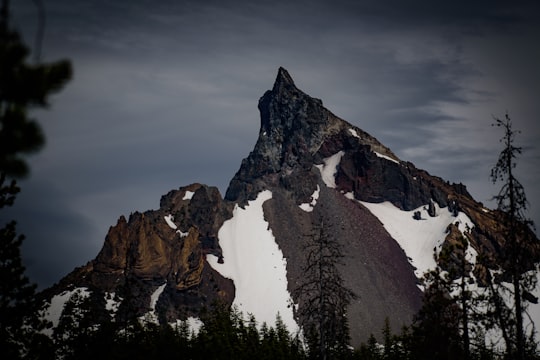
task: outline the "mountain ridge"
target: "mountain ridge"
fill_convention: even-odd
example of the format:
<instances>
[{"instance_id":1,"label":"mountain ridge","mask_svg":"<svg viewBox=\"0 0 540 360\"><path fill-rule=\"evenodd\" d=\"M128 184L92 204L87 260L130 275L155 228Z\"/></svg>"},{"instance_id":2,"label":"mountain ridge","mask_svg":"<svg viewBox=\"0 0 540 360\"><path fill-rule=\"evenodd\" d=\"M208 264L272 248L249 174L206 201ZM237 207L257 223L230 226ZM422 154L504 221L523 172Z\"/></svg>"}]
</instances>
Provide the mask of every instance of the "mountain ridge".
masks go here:
<instances>
[{"instance_id":1,"label":"mountain ridge","mask_svg":"<svg viewBox=\"0 0 540 360\"><path fill-rule=\"evenodd\" d=\"M159 209L132 213L127 220L123 215L109 230L102 249L93 261L75 270L41 295L49 301L69 289L87 287L96 302L103 302L105 297L117 299L116 318L142 317L152 311L162 323L198 316L200 310L219 300L229 305L245 295L232 278L227 278L225 269L233 265L237 266L236 282L240 284L242 275L272 273L272 268L252 268L264 265L267 254L259 254L261 261L247 262L239 244L248 230L242 216L258 216L249 221L260 222L261 227L250 235L254 241L274 242L279 250L286 272L286 286L290 299L278 304L267 304L273 308L291 312L289 300L302 307L294 293L302 278L305 261L304 236L311 234L322 217L347 254L340 269L346 285L359 295L348 309L353 345L357 346L382 328L385 318L391 318L395 331L410 323L420 306L422 296L411 255L404 250L410 239L399 239L369 204L391 204L393 212L406 220L407 225L394 223L394 227L433 223L434 234L426 240L429 252L420 255L432 257L432 245L441 248L463 234L469 238L472 249L489 253L488 263L495 268L501 256L502 232L500 213L485 208L471 197L464 184L451 184L398 158L391 150L368 133L340 118L324 107L320 99L313 98L298 89L288 71L280 66L274 85L259 99L260 129L256 144L232 179L223 199L217 188L201 184L193 184L172 190L161 198ZM236 227L229 244L223 248L226 226ZM479 280L487 269L477 266L474 271ZM240 308L246 312L258 311L250 308ZM265 192L264 201L255 201ZM458 219L467 224L460 228ZM100 316L108 316L104 308Z\"/></svg>"}]
</instances>

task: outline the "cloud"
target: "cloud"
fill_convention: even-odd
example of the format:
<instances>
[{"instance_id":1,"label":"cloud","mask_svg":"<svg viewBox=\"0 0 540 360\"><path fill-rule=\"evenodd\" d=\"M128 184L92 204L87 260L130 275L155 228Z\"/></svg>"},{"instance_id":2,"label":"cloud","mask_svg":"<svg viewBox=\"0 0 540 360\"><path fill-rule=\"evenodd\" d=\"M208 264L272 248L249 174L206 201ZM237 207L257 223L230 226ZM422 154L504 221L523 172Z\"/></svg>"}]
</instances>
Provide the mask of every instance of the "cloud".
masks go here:
<instances>
[{"instance_id":1,"label":"cloud","mask_svg":"<svg viewBox=\"0 0 540 360\"><path fill-rule=\"evenodd\" d=\"M504 1L484 3L458 1L441 4L423 0L396 2L338 0L334 1L167 1L78 1L59 0L47 2L48 18L43 52L48 60L69 57L74 64L75 76L63 92L53 98L51 110L35 112L49 140L44 150L32 159L32 176L27 180L17 206L22 230L30 235L25 249L30 270L44 284L96 256L108 228L121 215L157 207L161 195L172 189L195 181L218 186L222 192L254 145L259 129L258 98L272 86L279 65L287 68L302 91L321 99L329 110L374 135L405 160L451 181L466 183L473 195L483 201L494 193L488 179L489 168L498 154L499 134L489 127L492 115L503 116L507 109L523 133L519 140L528 150L523 157L525 185L530 200L540 198L536 185L540 171L538 146L540 106L534 97L540 92L537 8L536 2L509 3ZM12 3L17 23L32 42L35 16L31 2ZM71 255L66 263L56 255L66 252ZM532 216L540 221L540 214L536 209Z\"/></svg>"}]
</instances>

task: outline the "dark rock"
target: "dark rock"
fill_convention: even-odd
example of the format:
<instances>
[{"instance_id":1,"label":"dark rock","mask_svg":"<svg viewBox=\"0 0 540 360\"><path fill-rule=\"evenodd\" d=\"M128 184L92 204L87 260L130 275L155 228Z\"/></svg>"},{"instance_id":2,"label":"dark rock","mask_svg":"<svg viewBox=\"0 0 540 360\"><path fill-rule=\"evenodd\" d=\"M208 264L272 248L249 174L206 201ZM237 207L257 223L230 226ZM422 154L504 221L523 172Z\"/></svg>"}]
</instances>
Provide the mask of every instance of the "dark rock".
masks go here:
<instances>
[{"instance_id":1,"label":"dark rock","mask_svg":"<svg viewBox=\"0 0 540 360\"><path fill-rule=\"evenodd\" d=\"M435 206L433 202L434 201L429 201L428 208L428 215L431 217L435 217L437 215L436 212Z\"/></svg>"}]
</instances>

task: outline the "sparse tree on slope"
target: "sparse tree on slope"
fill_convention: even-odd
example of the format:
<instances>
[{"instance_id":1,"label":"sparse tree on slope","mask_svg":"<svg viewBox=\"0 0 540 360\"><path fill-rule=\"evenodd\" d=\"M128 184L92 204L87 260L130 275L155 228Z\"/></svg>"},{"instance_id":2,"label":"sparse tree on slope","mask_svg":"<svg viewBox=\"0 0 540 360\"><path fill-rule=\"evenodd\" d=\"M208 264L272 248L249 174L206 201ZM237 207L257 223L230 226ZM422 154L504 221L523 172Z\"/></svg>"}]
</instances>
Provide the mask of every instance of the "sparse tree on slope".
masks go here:
<instances>
[{"instance_id":1,"label":"sparse tree on slope","mask_svg":"<svg viewBox=\"0 0 540 360\"><path fill-rule=\"evenodd\" d=\"M355 296L353 292L345 286L344 281L337 267L342 264L343 255L340 244L332 236L328 226L321 217L319 223L315 226L314 233L309 236L305 248L307 259L304 269L304 281L295 292L300 301L300 309L298 315L301 320L303 330L308 342L310 358L322 360L333 358L342 358L350 353L349 346L350 339L347 315L347 307Z\"/></svg>"},{"instance_id":2,"label":"sparse tree on slope","mask_svg":"<svg viewBox=\"0 0 540 360\"><path fill-rule=\"evenodd\" d=\"M508 354L518 360L525 360L526 338L523 320L528 300L536 300L530 295L536 286L536 280L535 265L531 263L532 255L538 246L532 231L533 223L525 215L528 205L523 185L516 178L514 172L517 156L522 153L522 148L515 146L515 136L520 133L512 128L512 121L507 113L504 119L495 118L494 126L504 129L504 134L500 141L503 143L504 147L500 154L497 162L491 172L491 177L494 183L503 182L499 194L494 197L497 202L498 207L503 213L503 222L505 226L505 242L503 246L504 261L502 265L503 269L511 277L513 301L513 309L515 325L511 332L515 335L515 341L506 344Z\"/></svg>"},{"instance_id":3,"label":"sparse tree on slope","mask_svg":"<svg viewBox=\"0 0 540 360\"><path fill-rule=\"evenodd\" d=\"M414 359L461 359L463 355L459 330L460 324L460 309L455 299L450 296L449 284L443 275L443 271L439 266L425 274L423 280L425 287L422 307L416 316L412 328L412 354Z\"/></svg>"}]
</instances>

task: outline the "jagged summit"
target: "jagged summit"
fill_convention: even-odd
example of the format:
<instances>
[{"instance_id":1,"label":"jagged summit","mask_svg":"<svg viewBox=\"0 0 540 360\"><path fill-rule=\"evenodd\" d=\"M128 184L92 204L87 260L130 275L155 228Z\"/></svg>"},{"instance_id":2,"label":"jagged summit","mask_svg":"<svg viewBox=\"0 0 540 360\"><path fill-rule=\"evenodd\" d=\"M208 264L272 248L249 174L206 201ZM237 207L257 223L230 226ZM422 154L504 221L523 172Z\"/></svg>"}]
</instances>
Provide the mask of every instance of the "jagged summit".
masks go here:
<instances>
[{"instance_id":1,"label":"jagged summit","mask_svg":"<svg viewBox=\"0 0 540 360\"><path fill-rule=\"evenodd\" d=\"M266 135L270 136L274 135L268 131L284 131L299 130L307 126L311 126L319 122L324 122L328 117L321 117L322 108L322 101L311 97L296 87L295 83L289 73L284 68L280 67L272 90L267 91L260 99L258 107L261 114L261 132Z\"/></svg>"},{"instance_id":2,"label":"jagged summit","mask_svg":"<svg viewBox=\"0 0 540 360\"><path fill-rule=\"evenodd\" d=\"M317 172L313 173L314 165L323 163L325 158L340 150L344 146L359 148L366 145L368 152L373 151L395 161L399 161L396 155L372 136L335 115L324 107L321 100L310 96L297 88L291 76L286 69L280 67L272 90L266 91L259 101L260 120L261 124L257 143L247 158L242 161L242 165L230 183L225 196L226 200L242 202L254 199L257 193L271 183L275 185L286 183L296 188L299 199L303 199L315 188Z\"/></svg>"},{"instance_id":3,"label":"jagged summit","mask_svg":"<svg viewBox=\"0 0 540 360\"><path fill-rule=\"evenodd\" d=\"M298 90L295 85L294 81L287 70L283 67L279 67L277 76L272 91L276 93L280 92L286 89L287 90L294 89Z\"/></svg>"}]
</instances>

